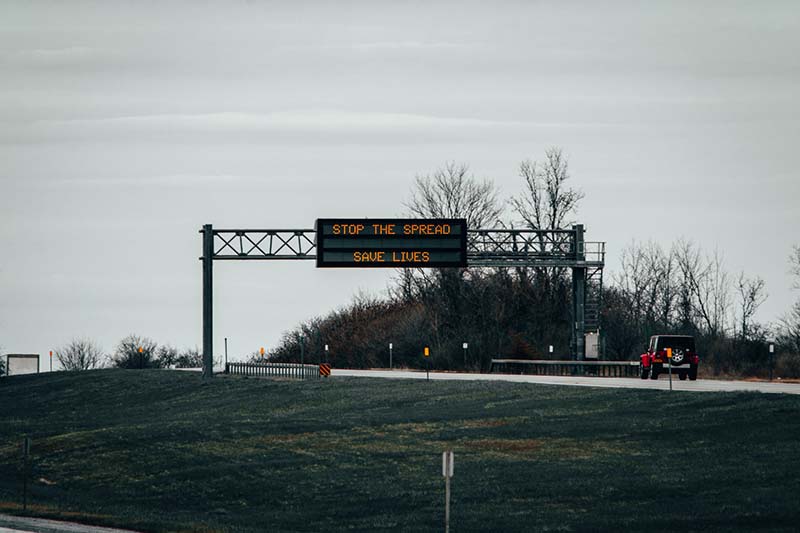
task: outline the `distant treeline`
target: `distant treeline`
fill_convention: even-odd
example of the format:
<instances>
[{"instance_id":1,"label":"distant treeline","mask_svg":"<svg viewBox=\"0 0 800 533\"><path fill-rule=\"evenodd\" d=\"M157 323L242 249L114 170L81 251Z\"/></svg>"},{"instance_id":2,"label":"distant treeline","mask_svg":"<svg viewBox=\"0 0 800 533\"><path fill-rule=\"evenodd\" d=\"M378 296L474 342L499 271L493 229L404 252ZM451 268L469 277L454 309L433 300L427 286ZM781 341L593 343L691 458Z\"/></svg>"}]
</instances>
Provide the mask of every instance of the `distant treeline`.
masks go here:
<instances>
[{"instance_id":1,"label":"distant treeline","mask_svg":"<svg viewBox=\"0 0 800 533\"><path fill-rule=\"evenodd\" d=\"M69 371L78 371L109 367L134 369L157 368L196 368L202 366L202 354L197 347L181 349L168 345L160 345L155 341L147 337L131 334L120 340L113 351L109 353L105 352L99 344L88 338L76 338L55 349L53 354L62 369Z\"/></svg>"},{"instance_id":2,"label":"distant treeline","mask_svg":"<svg viewBox=\"0 0 800 533\"><path fill-rule=\"evenodd\" d=\"M389 366L389 342L395 367L424 368L423 346L431 347L431 368L487 370L493 357L564 359L570 357L571 285L568 268L515 268L413 269L398 271L386 296L357 296L350 305L303 323L285 335L279 346L269 353L270 360L297 361L302 353L307 362L325 358L324 345L329 345L328 357L335 366L359 368ZM636 360L653 334L676 333L696 335L705 373L766 377L773 362L777 376L800 377L800 301L776 324L757 324L754 314L767 297L764 280L741 273L734 277L726 269L720 253L707 254L692 242L679 240L667 250L654 243L631 243L622 253L622 270L606 277L601 318L601 358L612 360ZM583 193L565 186L568 165L560 149L548 149L544 162L525 161L519 166L526 192L503 203L492 183L469 175L466 165L450 164L432 174L417 177L407 207L409 216L436 218L467 218L469 227L510 227L513 223L503 219L504 205L509 205L524 228L548 230L569 227ZM800 285L800 248L795 248L789 263ZM775 344L774 360L769 353L769 343Z\"/></svg>"}]
</instances>

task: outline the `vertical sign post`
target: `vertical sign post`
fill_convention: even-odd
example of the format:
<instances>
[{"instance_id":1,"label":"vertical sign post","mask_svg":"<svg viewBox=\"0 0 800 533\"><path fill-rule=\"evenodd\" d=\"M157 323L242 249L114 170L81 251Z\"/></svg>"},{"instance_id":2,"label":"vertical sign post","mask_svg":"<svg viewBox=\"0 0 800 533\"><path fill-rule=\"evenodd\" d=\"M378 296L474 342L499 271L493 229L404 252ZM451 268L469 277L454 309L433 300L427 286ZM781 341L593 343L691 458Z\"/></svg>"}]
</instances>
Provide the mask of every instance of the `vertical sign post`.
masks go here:
<instances>
[{"instance_id":1,"label":"vertical sign post","mask_svg":"<svg viewBox=\"0 0 800 533\"><path fill-rule=\"evenodd\" d=\"M140 345L138 348L140 366L140 370L144 368L143 363L143 349Z\"/></svg>"},{"instance_id":2,"label":"vertical sign post","mask_svg":"<svg viewBox=\"0 0 800 533\"><path fill-rule=\"evenodd\" d=\"M464 352L464 368L466 372L467 366L467 357L468 343L466 342L465 341L462 345Z\"/></svg>"},{"instance_id":3,"label":"vertical sign post","mask_svg":"<svg viewBox=\"0 0 800 533\"><path fill-rule=\"evenodd\" d=\"M429 382L429 363L430 351L428 346L425 346L424 349L423 353L426 363L426 378Z\"/></svg>"},{"instance_id":4,"label":"vertical sign post","mask_svg":"<svg viewBox=\"0 0 800 533\"><path fill-rule=\"evenodd\" d=\"M389 348L389 368L392 369L393 367L393 353L392 355L393 348L393 344L391 341L388 346Z\"/></svg>"},{"instance_id":5,"label":"vertical sign post","mask_svg":"<svg viewBox=\"0 0 800 533\"><path fill-rule=\"evenodd\" d=\"M671 366L672 356L672 349L668 347L667 349L666 347L666 354L668 361L669 375L669 379L670 391L672 391L672 370Z\"/></svg>"},{"instance_id":6,"label":"vertical sign post","mask_svg":"<svg viewBox=\"0 0 800 533\"><path fill-rule=\"evenodd\" d=\"M228 370L228 340L226 336L224 339L224 346L225 366L225 371L227 374Z\"/></svg>"},{"instance_id":7,"label":"vertical sign post","mask_svg":"<svg viewBox=\"0 0 800 533\"><path fill-rule=\"evenodd\" d=\"M325 359L325 363L329 363L329 345L327 344L324 345Z\"/></svg>"},{"instance_id":8,"label":"vertical sign post","mask_svg":"<svg viewBox=\"0 0 800 533\"><path fill-rule=\"evenodd\" d=\"M259 353L262 361L262 363L265 357L265 351L264 347L261 347Z\"/></svg>"},{"instance_id":9,"label":"vertical sign post","mask_svg":"<svg viewBox=\"0 0 800 533\"><path fill-rule=\"evenodd\" d=\"M449 533L450 515L450 480L453 476L454 464L454 455L452 451L445 451L442 455L442 474L445 479L445 497L446 501L445 512L445 532Z\"/></svg>"},{"instance_id":10,"label":"vertical sign post","mask_svg":"<svg viewBox=\"0 0 800 533\"><path fill-rule=\"evenodd\" d=\"M49 352L49 371L52 372L52 361L53 353L51 349Z\"/></svg>"},{"instance_id":11,"label":"vertical sign post","mask_svg":"<svg viewBox=\"0 0 800 533\"><path fill-rule=\"evenodd\" d=\"M769 380L772 381L773 379L774 357L774 344L770 342L769 347Z\"/></svg>"},{"instance_id":12,"label":"vertical sign post","mask_svg":"<svg viewBox=\"0 0 800 533\"><path fill-rule=\"evenodd\" d=\"M29 472L29 467L30 443L30 438L26 436L23 440L22 446L23 464L23 512L26 512L27 508L27 483Z\"/></svg>"}]
</instances>

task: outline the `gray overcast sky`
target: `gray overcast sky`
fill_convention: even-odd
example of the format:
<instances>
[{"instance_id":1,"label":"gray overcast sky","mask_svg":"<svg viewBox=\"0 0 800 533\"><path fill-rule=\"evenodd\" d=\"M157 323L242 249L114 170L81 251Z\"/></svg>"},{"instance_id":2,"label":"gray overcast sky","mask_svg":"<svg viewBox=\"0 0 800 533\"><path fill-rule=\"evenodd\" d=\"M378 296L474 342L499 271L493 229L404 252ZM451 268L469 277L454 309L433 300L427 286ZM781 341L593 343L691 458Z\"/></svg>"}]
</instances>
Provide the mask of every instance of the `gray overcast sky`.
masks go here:
<instances>
[{"instance_id":1,"label":"gray overcast sky","mask_svg":"<svg viewBox=\"0 0 800 533\"><path fill-rule=\"evenodd\" d=\"M587 240L607 240L609 272L618 267L620 249L635 239L669 244L682 236L724 253L729 271L764 276L770 296L758 318L771 322L788 309L793 298L787 262L792 243L799 243L800 142L800 5L796 2L369 2L5 2L0 5L0 343L5 351L43 353L77 336L91 336L110 351L122 336L134 332L180 346L201 345L200 225L211 222L218 227L312 227L316 217L401 215L413 178L452 160L469 163L477 176L493 178L506 197L522 190L516 167L523 158L540 158L548 145L562 146L569 155L574 184L587 193L578 217L588 228ZM382 291L390 281L391 270L316 271L311 262L217 263L215 270L216 354L228 335L234 355L276 345L281 333L302 320L344 304L357 290Z\"/></svg>"}]
</instances>

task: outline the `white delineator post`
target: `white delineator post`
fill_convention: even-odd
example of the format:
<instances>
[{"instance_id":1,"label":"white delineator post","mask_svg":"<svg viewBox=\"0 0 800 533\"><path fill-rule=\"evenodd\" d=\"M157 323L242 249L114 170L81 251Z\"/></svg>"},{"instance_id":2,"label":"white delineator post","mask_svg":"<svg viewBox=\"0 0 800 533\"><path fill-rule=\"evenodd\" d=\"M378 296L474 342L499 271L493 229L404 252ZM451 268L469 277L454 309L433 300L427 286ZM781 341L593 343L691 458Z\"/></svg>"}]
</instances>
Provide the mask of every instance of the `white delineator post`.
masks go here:
<instances>
[{"instance_id":1,"label":"white delineator post","mask_svg":"<svg viewBox=\"0 0 800 533\"><path fill-rule=\"evenodd\" d=\"M449 533L450 511L450 480L453 475L454 461L454 455L452 451L444 451L442 457L442 474L445 479L446 498L445 517L445 533Z\"/></svg>"}]
</instances>

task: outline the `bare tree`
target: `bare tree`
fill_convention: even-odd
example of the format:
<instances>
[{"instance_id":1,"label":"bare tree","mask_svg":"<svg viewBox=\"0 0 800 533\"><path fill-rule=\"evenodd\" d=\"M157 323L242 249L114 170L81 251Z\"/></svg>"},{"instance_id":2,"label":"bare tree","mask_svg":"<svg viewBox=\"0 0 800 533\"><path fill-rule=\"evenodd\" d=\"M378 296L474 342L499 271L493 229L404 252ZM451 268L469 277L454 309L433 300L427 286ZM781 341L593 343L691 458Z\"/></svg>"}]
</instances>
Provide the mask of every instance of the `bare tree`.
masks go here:
<instances>
[{"instance_id":1,"label":"bare tree","mask_svg":"<svg viewBox=\"0 0 800 533\"><path fill-rule=\"evenodd\" d=\"M720 253L716 250L712 256L702 256L698 247L687 241L679 241L676 246L676 260L681 272L681 282L690 300L693 312L703 326L710 337L717 338L725 332L730 305L730 279L724 268L724 262Z\"/></svg>"},{"instance_id":2,"label":"bare tree","mask_svg":"<svg viewBox=\"0 0 800 533\"><path fill-rule=\"evenodd\" d=\"M120 368L157 368L160 366L156 355L157 343L151 339L133 334L131 334L121 340L117 346L114 353L111 358L113 365Z\"/></svg>"},{"instance_id":3,"label":"bare tree","mask_svg":"<svg viewBox=\"0 0 800 533\"><path fill-rule=\"evenodd\" d=\"M469 228L495 227L498 223L504 207L498 198L498 192L493 182L487 179L480 180L470 173L467 165L451 162L430 174L416 177L410 199L405 204L411 215L426 218L465 218ZM410 301L436 287L444 288L448 280L462 279L464 271L449 271L438 268L428 273L422 269L402 269L399 274L397 287L393 292L395 298L404 301ZM448 285L453 289L461 291L460 284L454 282Z\"/></svg>"},{"instance_id":4,"label":"bare tree","mask_svg":"<svg viewBox=\"0 0 800 533\"><path fill-rule=\"evenodd\" d=\"M503 207L498 198L498 192L493 182L487 179L479 180L469 173L468 165L451 162L429 175L417 176L410 200L405 204L412 215L429 218L465 218L469 228L492 227L498 223Z\"/></svg>"},{"instance_id":5,"label":"bare tree","mask_svg":"<svg viewBox=\"0 0 800 533\"><path fill-rule=\"evenodd\" d=\"M800 354L800 299L793 304L790 311L781 318L778 336L779 342L792 352L796 354Z\"/></svg>"},{"instance_id":6,"label":"bare tree","mask_svg":"<svg viewBox=\"0 0 800 533\"><path fill-rule=\"evenodd\" d=\"M621 255L622 271L614 276L617 284L628 302L628 310L632 322L638 326L642 324L642 315L651 304L647 299L649 288L653 283L653 272L646 266L646 256L641 246L633 244L623 249Z\"/></svg>"},{"instance_id":7,"label":"bare tree","mask_svg":"<svg viewBox=\"0 0 800 533\"><path fill-rule=\"evenodd\" d=\"M779 330L779 341L796 354L800 354L800 298L793 305L789 312L781 318ZM789 258L790 272L795 278L793 286L796 289L800 289L800 245L795 245Z\"/></svg>"},{"instance_id":8,"label":"bare tree","mask_svg":"<svg viewBox=\"0 0 800 533\"><path fill-rule=\"evenodd\" d=\"M176 347L168 345L160 345L156 351L155 357L158 362L158 366L166 368L177 366L179 355L178 349Z\"/></svg>"},{"instance_id":9,"label":"bare tree","mask_svg":"<svg viewBox=\"0 0 800 533\"><path fill-rule=\"evenodd\" d=\"M521 163L519 173L524 180L526 189L524 194L512 198L511 203L516 212L530 229L541 230L560 229L573 223L570 217L576 212L579 201L584 197L584 193L577 189L567 187L565 183L569 179L568 162L561 148L551 147L546 150L544 162L526 160Z\"/></svg>"},{"instance_id":10,"label":"bare tree","mask_svg":"<svg viewBox=\"0 0 800 533\"><path fill-rule=\"evenodd\" d=\"M622 270L613 276L614 281L620 292L619 296L627 303L623 310L630 327L634 328L638 336L653 334L655 330L666 331L673 325L678 291L676 278L674 252L665 253L661 246L651 241L642 245L635 242L622 250L621 256Z\"/></svg>"},{"instance_id":11,"label":"bare tree","mask_svg":"<svg viewBox=\"0 0 800 533\"><path fill-rule=\"evenodd\" d=\"M743 272L740 272L737 282L737 291L739 298L739 317L741 329L739 332L742 340L748 340L753 317L759 308L766 300L768 296L765 291L765 283L763 279L759 277L751 278L746 278Z\"/></svg>"},{"instance_id":12,"label":"bare tree","mask_svg":"<svg viewBox=\"0 0 800 533\"><path fill-rule=\"evenodd\" d=\"M800 289L800 245L795 245L789 259L790 267L790 273L795 277L794 288Z\"/></svg>"},{"instance_id":13,"label":"bare tree","mask_svg":"<svg viewBox=\"0 0 800 533\"><path fill-rule=\"evenodd\" d=\"M187 348L180 352L175 364L177 368L198 368L203 366L203 354L197 346L192 348Z\"/></svg>"},{"instance_id":14,"label":"bare tree","mask_svg":"<svg viewBox=\"0 0 800 533\"><path fill-rule=\"evenodd\" d=\"M105 362L106 356L101 348L91 340L86 338L74 339L64 346L59 348L54 351L56 358L64 370L71 371L80 371L93 369L102 367Z\"/></svg>"}]
</instances>

